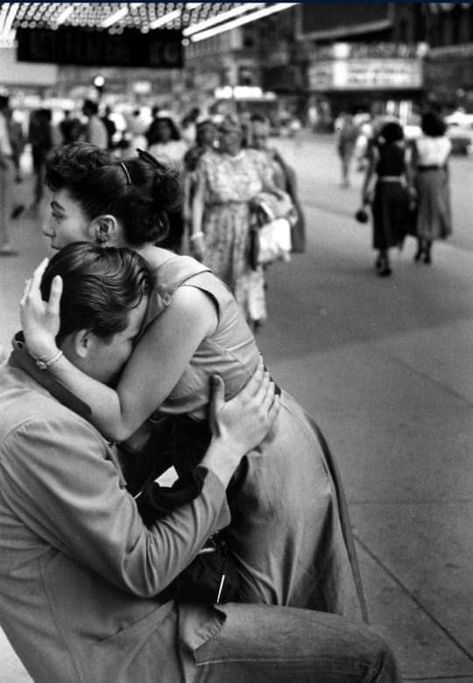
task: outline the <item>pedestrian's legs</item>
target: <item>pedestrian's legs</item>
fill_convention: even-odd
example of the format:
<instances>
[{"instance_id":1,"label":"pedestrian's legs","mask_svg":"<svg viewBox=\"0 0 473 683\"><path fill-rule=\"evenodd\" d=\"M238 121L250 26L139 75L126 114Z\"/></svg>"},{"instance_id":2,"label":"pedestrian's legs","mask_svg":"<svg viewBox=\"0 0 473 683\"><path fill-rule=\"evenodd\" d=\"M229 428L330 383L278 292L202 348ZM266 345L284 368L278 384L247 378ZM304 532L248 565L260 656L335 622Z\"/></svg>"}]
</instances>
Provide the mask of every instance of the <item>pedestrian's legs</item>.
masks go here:
<instances>
[{"instance_id":1,"label":"pedestrian's legs","mask_svg":"<svg viewBox=\"0 0 473 683\"><path fill-rule=\"evenodd\" d=\"M379 250L379 254L375 264L376 266L377 274L382 277L390 276L392 272L391 270L389 258L389 252L387 249Z\"/></svg>"},{"instance_id":2,"label":"pedestrian's legs","mask_svg":"<svg viewBox=\"0 0 473 683\"><path fill-rule=\"evenodd\" d=\"M219 607L226 617L225 623L216 635L194 651L197 668L196 683L303 683L397 683L401 680L396 661L390 648L383 639L367 627L350 623L338 616L302 609L230 603Z\"/></svg>"},{"instance_id":3,"label":"pedestrian's legs","mask_svg":"<svg viewBox=\"0 0 473 683\"><path fill-rule=\"evenodd\" d=\"M431 264L431 253L432 241L428 239L425 240L423 263L427 264Z\"/></svg>"},{"instance_id":4,"label":"pedestrian's legs","mask_svg":"<svg viewBox=\"0 0 473 683\"><path fill-rule=\"evenodd\" d=\"M424 253L424 242L423 238L419 237L417 239L418 246L417 247L417 251L414 257L414 259L417 263L421 259Z\"/></svg>"},{"instance_id":5,"label":"pedestrian's legs","mask_svg":"<svg viewBox=\"0 0 473 683\"><path fill-rule=\"evenodd\" d=\"M6 167L0 167L0 253L8 254L12 252L10 241L10 233L9 224L11 209L12 186L13 180L13 170L12 166L8 160L5 161Z\"/></svg>"}]
</instances>

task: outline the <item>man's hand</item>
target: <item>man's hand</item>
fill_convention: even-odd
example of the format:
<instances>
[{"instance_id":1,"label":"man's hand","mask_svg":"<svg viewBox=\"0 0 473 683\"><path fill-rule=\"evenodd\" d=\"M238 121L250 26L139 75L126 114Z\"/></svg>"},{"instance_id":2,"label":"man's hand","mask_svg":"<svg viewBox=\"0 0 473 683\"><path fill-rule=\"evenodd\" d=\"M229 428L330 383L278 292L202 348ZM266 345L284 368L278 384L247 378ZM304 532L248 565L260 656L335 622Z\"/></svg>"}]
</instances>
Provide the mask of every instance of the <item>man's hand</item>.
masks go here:
<instances>
[{"instance_id":1,"label":"man's hand","mask_svg":"<svg viewBox=\"0 0 473 683\"><path fill-rule=\"evenodd\" d=\"M225 403L223 382L219 377L213 377L213 394L210 409L210 425L213 436L211 444L201 463L216 474L226 486L244 455L262 441L272 426L279 412L280 405L279 398L275 393L275 387L267 372L260 366L244 388L232 399Z\"/></svg>"}]
</instances>

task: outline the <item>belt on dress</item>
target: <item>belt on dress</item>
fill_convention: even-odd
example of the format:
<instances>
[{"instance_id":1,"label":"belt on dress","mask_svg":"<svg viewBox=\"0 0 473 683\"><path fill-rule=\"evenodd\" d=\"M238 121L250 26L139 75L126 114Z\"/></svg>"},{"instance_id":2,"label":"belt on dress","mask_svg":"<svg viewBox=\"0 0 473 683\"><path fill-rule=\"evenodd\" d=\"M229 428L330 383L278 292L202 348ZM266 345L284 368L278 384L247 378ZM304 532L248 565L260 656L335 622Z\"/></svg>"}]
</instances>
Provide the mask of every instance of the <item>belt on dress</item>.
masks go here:
<instances>
[{"instance_id":1,"label":"belt on dress","mask_svg":"<svg viewBox=\"0 0 473 683\"><path fill-rule=\"evenodd\" d=\"M403 176L399 176L391 175L393 176L387 175L385 176L378 176L378 181L383 182L397 182L403 184L405 184L405 179Z\"/></svg>"},{"instance_id":2,"label":"belt on dress","mask_svg":"<svg viewBox=\"0 0 473 683\"><path fill-rule=\"evenodd\" d=\"M445 169L445 165L422 165L417 167L417 170L421 172L426 171L434 170Z\"/></svg>"}]
</instances>

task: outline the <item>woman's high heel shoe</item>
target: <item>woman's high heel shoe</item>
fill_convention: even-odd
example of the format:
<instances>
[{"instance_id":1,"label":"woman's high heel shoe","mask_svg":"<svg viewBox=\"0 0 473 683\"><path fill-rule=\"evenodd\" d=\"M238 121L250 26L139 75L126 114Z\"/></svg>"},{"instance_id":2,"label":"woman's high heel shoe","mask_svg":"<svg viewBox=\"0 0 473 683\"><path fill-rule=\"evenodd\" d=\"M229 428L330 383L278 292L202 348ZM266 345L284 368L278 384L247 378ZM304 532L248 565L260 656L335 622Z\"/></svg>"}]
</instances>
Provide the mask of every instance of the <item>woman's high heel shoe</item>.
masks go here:
<instances>
[{"instance_id":1,"label":"woman's high heel shoe","mask_svg":"<svg viewBox=\"0 0 473 683\"><path fill-rule=\"evenodd\" d=\"M375 265L378 276L383 277L391 276L392 272L389 262L388 258L384 255L380 255L376 261Z\"/></svg>"},{"instance_id":2,"label":"woman's high heel shoe","mask_svg":"<svg viewBox=\"0 0 473 683\"><path fill-rule=\"evenodd\" d=\"M424 254L424 249L423 251L422 247L418 247L418 249L414 257L414 261L417 262L419 262Z\"/></svg>"}]
</instances>

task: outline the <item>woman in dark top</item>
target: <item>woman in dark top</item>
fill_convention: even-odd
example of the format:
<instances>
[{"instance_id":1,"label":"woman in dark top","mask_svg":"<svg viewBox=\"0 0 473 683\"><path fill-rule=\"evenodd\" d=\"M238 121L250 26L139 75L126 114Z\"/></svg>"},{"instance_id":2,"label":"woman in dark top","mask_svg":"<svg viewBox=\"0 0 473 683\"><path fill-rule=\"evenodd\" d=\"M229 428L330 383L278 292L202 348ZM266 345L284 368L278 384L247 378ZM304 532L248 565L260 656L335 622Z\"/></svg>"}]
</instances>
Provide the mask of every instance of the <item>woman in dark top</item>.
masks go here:
<instances>
[{"instance_id":1,"label":"woman in dark top","mask_svg":"<svg viewBox=\"0 0 473 683\"><path fill-rule=\"evenodd\" d=\"M362 200L364 204L371 203L373 219L373 248L379 252L375 265L377 274L382 277L390 276L392 272L389 259L389 248L400 245L405 237L408 220L409 194L407 189L406 170L406 153L402 128L397 122L390 122L385 124L381 130L372 142L369 152L369 163L362 188ZM374 179L374 188L371 187Z\"/></svg>"}]
</instances>

